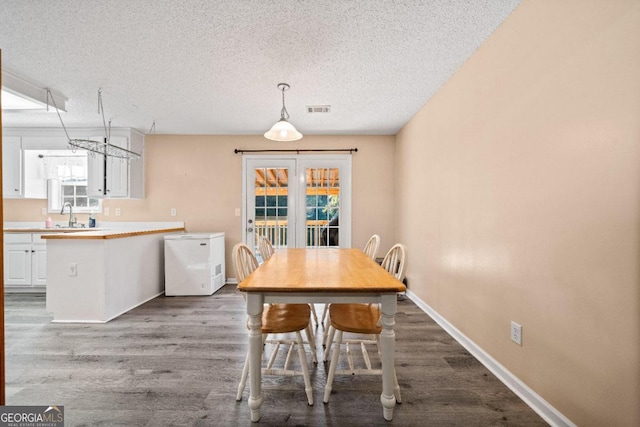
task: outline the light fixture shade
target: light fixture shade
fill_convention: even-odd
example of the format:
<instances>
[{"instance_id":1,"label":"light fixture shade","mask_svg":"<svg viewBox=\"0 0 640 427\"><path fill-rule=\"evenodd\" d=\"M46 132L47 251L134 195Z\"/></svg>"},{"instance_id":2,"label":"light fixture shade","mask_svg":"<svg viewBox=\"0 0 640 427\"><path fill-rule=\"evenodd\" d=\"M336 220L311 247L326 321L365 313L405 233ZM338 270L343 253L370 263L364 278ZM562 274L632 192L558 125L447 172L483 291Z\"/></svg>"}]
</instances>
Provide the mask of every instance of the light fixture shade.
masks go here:
<instances>
[{"instance_id":1,"label":"light fixture shade","mask_svg":"<svg viewBox=\"0 0 640 427\"><path fill-rule=\"evenodd\" d=\"M273 125L271 129L264 134L265 138L276 141L295 141L300 139L304 136L294 128L295 127L284 118L282 118Z\"/></svg>"}]
</instances>

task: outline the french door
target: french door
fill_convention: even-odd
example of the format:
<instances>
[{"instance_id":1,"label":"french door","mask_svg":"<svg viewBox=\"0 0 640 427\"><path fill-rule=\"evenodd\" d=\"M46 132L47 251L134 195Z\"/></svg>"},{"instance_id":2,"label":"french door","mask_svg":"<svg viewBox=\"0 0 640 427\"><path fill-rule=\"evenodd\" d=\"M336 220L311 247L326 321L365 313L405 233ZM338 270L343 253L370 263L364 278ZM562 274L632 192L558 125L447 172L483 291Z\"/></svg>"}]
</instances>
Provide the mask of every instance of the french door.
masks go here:
<instances>
[{"instance_id":1,"label":"french door","mask_svg":"<svg viewBox=\"0 0 640 427\"><path fill-rule=\"evenodd\" d=\"M294 156L243 156L243 241L257 253L259 236L267 236L275 248L286 247L351 247L351 155L296 155Z\"/></svg>"}]
</instances>

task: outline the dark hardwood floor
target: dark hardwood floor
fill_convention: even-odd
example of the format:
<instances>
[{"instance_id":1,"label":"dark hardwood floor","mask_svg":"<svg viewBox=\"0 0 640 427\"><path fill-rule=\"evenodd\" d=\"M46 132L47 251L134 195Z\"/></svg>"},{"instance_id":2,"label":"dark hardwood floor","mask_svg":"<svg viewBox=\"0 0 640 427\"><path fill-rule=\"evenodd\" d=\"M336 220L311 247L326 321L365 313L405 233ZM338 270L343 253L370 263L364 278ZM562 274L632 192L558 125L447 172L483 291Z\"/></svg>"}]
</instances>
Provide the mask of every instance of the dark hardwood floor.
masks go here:
<instances>
[{"instance_id":1,"label":"dark hardwood floor","mask_svg":"<svg viewBox=\"0 0 640 427\"><path fill-rule=\"evenodd\" d=\"M247 338L243 297L230 284L211 297L159 297L105 324L52 324L45 310L44 295L6 294L6 372L8 405L65 405L66 426L251 426L247 400L248 386L242 402L234 401L245 355ZM321 403L328 365L312 366L315 405L307 406L302 377L264 377L262 425L343 426L543 426L547 424L414 304L409 299L399 302L396 320L396 366L403 402L396 406L393 422L384 422L380 400L381 378L368 376L336 377L329 405ZM321 361L321 345L317 343L316 350ZM321 343L321 327L316 342Z\"/></svg>"}]
</instances>

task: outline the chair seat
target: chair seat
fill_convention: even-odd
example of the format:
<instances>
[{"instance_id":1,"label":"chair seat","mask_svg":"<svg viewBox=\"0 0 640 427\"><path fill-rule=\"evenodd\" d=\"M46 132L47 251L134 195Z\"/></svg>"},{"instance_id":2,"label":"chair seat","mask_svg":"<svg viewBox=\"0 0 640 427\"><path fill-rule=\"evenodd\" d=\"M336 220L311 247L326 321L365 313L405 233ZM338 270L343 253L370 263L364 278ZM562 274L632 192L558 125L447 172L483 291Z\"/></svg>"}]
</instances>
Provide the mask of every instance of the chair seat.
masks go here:
<instances>
[{"instance_id":1,"label":"chair seat","mask_svg":"<svg viewBox=\"0 0 640 427\"><path fill-rule=\"evenodd\" d=\"M273 304L269 305L265 305L262 316L262 326L261 330L263 334L273 334L294 332L304 330L309 325L310 308L308 304Z\"/></svg>"},{"instance_id":2,"label":"chair seat","mask_svg":"<svg viewBox=\"0 0 640 427\"><path fill-rule=\"evenodd\" d=\"M378 306L374 304L331 304L329 308L329 313L331 324L335 329L347 332L363 334L380 334L382 329L378 324L380 313Z\"/></svg>"}]
</instances>

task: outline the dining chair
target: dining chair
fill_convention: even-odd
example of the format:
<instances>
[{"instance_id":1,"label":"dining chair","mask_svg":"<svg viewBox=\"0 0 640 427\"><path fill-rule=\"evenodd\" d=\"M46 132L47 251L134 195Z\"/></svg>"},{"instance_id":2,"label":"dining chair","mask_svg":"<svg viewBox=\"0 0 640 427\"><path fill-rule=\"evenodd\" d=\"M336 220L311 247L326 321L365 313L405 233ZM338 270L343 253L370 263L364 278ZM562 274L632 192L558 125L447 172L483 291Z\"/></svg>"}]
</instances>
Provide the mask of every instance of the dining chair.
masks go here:
<instances>
[{"instance_id":1,"label":"dining chair","mask_svg":"<svg viewBox=\"0 0 640 427\"><path fill-rule=\"evenodd\" d=\"M380 236L374 233L367 242L363 250L366 255L374 260L375 260L379 248L380 242ZM322 318L322 324L324 328L326 320L328 313L328 304L325 304L323 311ZM322 345L326 347L326 343L328 336L328 328L325 328L323 335Z\"/></svg>"},{"instance_id":2,"label":"dining chair","mask_svg":"<svg viewBox=\"0 0 640 427\"><path fill-rule=\"evenodd\" d=\"M380 242L380 236L376 234L373 234L366 244L363 250L364 253L375 261L376 257L379 248Z\"/></svg>"},{"instance_id":3,"label":"dining chair","mask_svg":"<svg viewBox=\"0 0 640 427\"><path fill-rule=\"evenodd\" d=\"M265 236L259 236L259 243L258 248L263 261L268 261L275 252L275 250L269 239ZM314 304L309 304L311 310L311 314L313 317L316 327L318 326L318 318L316 310Z\"/></svg>"},{"instance_id":4,"label":"dining chair","mask_svg":"<svg viewBox=\"0 0 640 427\"><path fill-rule=\"evenodd\" d=\"M369 344L375 344L379 354L379 347L380 335L382 330L380 309L378 304L346 304L334 303L329 306L329 317L330 321L329 334L323 359L326 362L331 350L332 345L335 344L329 367L329 371L325 388L323 401L328 404L335 375L382 375L382 369L373 369L366 347ZM406 248L401 244L395 244L383 258L382 267L400 281L404 279L406 268ZM356 368L354 362L351 348L354 345L361 348L365 368ZM349 369L337 370L340 352L340 348L344 343L348 357ZM401 404L401 394L394 367L393 373L394 383L394 394L397 402ZM376 339L363 338L343 339L343 332L361 335L373 335Z\"/></svg>"},{"instance_id":5,"label":"dining chair","mask_svg":"<svg viewBox=\"0 0 640 427\"><path fill-rule=\"evenodd\" d=\"M259 236L259 242L258 249L263 261L270 259L273 254L274 254L275 250L270 241L266 236Z\"/></svg>"},{"instance_id":6,"label":"dining chair","mask_svg":"<svg viewBox=\"0 0 640 427\"><path fill-rule=\"evenodd\" d=\"M273 349L267 363L266 367L262 367L262 375L279 375L286 376L303 375L308 404L313 405L313 397L306 352L300 331L305 331L307 341L310 345L313 363L317 363L317 359L315 354L310 324L310 308L308 304L265 304L263 309L261 330L263 338L263 344L273 345ZM234 246L232 253L233 263L235 267L238 283L242 281L258 267L258 263L250 248L241 242ZM247 351L244 365L237 393L236 400L240 401L245 387L249 368L249 352ZM290 358L294 345L297 345L298 353L300 361L301 371L297 371L289 368ZM288 348L283 368L274 368L274 363L281 345ZM295 341L288 339L269 339L268 335L296 333Z\"/></svg>"}]
</instances>

